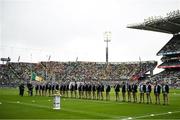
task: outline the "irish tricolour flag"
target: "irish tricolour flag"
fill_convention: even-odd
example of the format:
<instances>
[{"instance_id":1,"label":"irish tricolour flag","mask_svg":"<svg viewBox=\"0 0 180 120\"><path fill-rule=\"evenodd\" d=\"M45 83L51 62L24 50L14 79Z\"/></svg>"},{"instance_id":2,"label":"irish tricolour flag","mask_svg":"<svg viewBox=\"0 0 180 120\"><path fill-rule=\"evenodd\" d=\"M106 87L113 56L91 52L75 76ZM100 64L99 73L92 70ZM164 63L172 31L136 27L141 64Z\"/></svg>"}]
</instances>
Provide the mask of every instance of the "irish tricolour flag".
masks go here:
<instances>
[{"instance_id":1,"label":"irish tricolour flag","mask_svg":"<svg viewBox=\"0 0 180 120\"><path fill-rule=\"evenodd\" d=\"M31 75L31 79L35 81L43 81L43 78L41 76L37 76L35 72L32 72Z\"/></svg>"}]
</instances>

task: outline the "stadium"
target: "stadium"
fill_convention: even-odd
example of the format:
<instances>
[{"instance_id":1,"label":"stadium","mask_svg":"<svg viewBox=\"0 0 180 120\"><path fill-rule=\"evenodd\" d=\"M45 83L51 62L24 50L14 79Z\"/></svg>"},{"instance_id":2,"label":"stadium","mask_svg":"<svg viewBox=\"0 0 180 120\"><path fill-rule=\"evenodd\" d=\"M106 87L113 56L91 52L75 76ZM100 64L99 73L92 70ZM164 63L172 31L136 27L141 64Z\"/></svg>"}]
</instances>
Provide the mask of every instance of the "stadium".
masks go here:
<instances>
[{"instance_id":1,"label":"stadium","mask_svg":"<svg viewBox=\"0 0 180 120\"><path fill-rule=\"evenodd\" d=\"M2 64L0 64L0 119L120 119L124 120L137 119L180 119L180 106L179 102L180 98L180 38L180 10L169 12L165 17L157 16L144 19L144 23L132 24L127 25L127 29L135 29L159 32L173 35L171 39L157 52L157 56L162 56L161 60L162 64L158 65L158 61L152 60L146 61L116 62L108 61L108 46L106 48L106 62L101 62L81 61L77 60L73 62L68 61L64 62L47 60L38 62L22 62L18 60L18 62L11 62L11 57L5 58L1 57ZM60 110L54 110L54 96L57 94L61 95L60 100ZM157 67L164 70L159 73L154 74L154 69ZM160 89L159 98L156 96L157 84L159 85ZM165 85L168 85L168 93L166 90ZM145 88L140 89L142 84ZM108 44L108 40L104 42Z\"/></svg>"}]
</instances>

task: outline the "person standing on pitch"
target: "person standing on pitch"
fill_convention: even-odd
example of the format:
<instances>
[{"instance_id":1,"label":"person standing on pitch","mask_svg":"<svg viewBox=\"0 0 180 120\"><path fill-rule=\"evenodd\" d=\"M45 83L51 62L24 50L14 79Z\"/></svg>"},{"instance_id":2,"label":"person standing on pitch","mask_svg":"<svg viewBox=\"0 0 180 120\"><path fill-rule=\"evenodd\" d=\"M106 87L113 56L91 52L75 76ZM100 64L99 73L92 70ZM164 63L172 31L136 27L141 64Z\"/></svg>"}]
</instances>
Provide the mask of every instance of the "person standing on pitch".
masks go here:
<instances>
[{"instance_id":1,"label":"person standing on pitch","mask_svg":"<svg viewBox=\"0 0 180 120\"><path fill-rule=\"evenodd\" d=\"M164 83L162 86L163 100L164 101L163 105L167 104L168 106L168 99L169 87L168 83Z\"/></svg>"},{"instance_id":2,"label":"person standing on pitch","mask_svg":"<svg viewBox=\"0 0 180 120\"><path fill-rule=\"evenodd\" d=\"M19 95L22 96L24 95L24 90L25 88L23 82L21 85L20 83L19 90Z\"/></svg>"},{"instance_id":3,"label":"person standing on pitch","mask_svg":"<svg viewBox=\"0 0 180 120\"><path fill-rule=\"evenodd\" d=\"M128 102L131 102L131 97L132 87L129 81L127 84L127 88L128 98Z\"/></svg>"},{"instance_id":4,"label":"person standing on pitch","mask_svg":"<svg viewBox=\"0 0 180 120\"><path fill-rule=\"evenodd\" d=\"M33 96L33 85L30 83L28 83L27 86L28 90L28 94L29 96Z\"/></svg>"},{"instance_id":5,"label":"person standing on pitch","mask_svg":"<svg viewBox=\"0 0 180 120\"><path fill-rule=\"evenodd\" d=\"M139 103L143 102L144 104L144 94L146 91L146 84L145 86L144 82L142 82L139 87L140 97L140 102Z\"/></svg>"},{"instance_id":6,"label":"person standing on pitch","mask_svg":"<svg viewBox=\"0 0 180 120\"><path fill-rule=\"evenodd\" d=\"M48 83L46 83L45 86L45 96L47 96L48 87Z\"/></svg>"},{"instance_id":7,"label":"person standing on pitch","mask_svg":"<svg viewBox=\"0 0 180 120\"><path fill-rule=\"evenodd\" d=\"M125 102L126 100L126 85L124 81L123 80L122 87L122 94L123 100L121 101Z\"/></svg>"},{"instance_id":8,"label":"person standing on pitch","mask_svg":"<svg viewBox=\"0 0 180 120\"><path fill-rule=\"evenodd\" d=\"M97 100L101 99L100 98L100 95L101 87L99 83L97 85Z\"/></svg>"},{"instance_id":9,"label":"person standing on pitch","mask_svg":"<svg viewBox=\"0 0 180 120\"><path fill-rule=\"evenodd\" d=\"M82 97L81 94L82 96L82 88L81 90L82 86L82 83L80 83L78 87L79 95L79 99L83 98Z\"/></svg>"},{"instance_id":10,"label":"person standing on pitch","mask_svg":"<svg viewBox=\"0 0 180 120\"><path fill-rule=\"evenodd\" d=\"M88 83L86 81L85 86L85 99L89 98L88 97Z\"/></svg>"},{"instance_id":11,"label":"person standing on pitch","mask_svg":"<svg viewBox=\"0 0 180 120\"><path fill-rule=\"evenodd\" d=\"M70 90L71 98L73 98L73 95L74 87L73 83L68 86L70 86Z\"/></svg>"},{"instance_id":12,"label":"person standing on pitch","mask_svg":"<svg viewBox=\"0 0 180 120\"><path fill-rule=\"evenodd\" d=\"M147 104L152 103L151 97L150 93L151 95L151 86L149 82L147 82L146 85L146 92L147 100Z\"/></svg>"},{"instance_id":13,"label":"person standing on pitch","mask_svg":"<svg viewBox=\"0 0 180 120\"><path fill-rule=\"evenodd\" d=\"M119 101L120 97L119 99L120 86L118 82L117 82L114 87L115 91L116 101Z\"/></svg>"},{"instance_id":14,"label":"person standing on pitch","mask_svg":"<svg viewBox=\"0 0 180 120\"><path fill-rule=\"evenodd\" d=\"M39 87L39 96L43 95L42 94L42 84L40 82Z\"/></svg>"},{"instance_id":15,"label":"person standing on pitch","mask_svg":"<svg viewBox=\"0 0 180 120\"><path fill-rule=\"evenodd\" d=\"M133 99L134 103L137 102L137 84L134 82L132 85L132 89Z\"/></svg>"},{"instance_id":16,"label":"person standing on pitch","mask_svg":"<svg viewBox=\"0 0 180 120\"><path fill-rule=\"evenodd\" d=\"M35 89L36 93L36 97L38 95L39 87L38 83L36 83Z\"/></svg>"},{"instance_id":17,"label":"person standing on pitch","mask_svg":"<svg viewBox=\"0 0 180 120\"><path fill-rule=\"evenodd\" d=\"M51 87L52 89L51 84L52 83L48 83L48 93L50 97L51 95Z\"/></svg>"},{"instance_id":18,"label":"person standing on pitch","mask_svg":"<svg viewBox=\"0 0 180 120\"><path fill-rule=\"evenodd\" d=\"M77 97L77 93L78 87L77 86L77 82L75 81L74 91L75 97L76 99Z\"/></svg>"},{"instance_id":19,"label":"person standing on pitch","mask_svg":"<svg viewBox=\"0 0 180 120\"><path fill-rule=\"evenodd\" d=\"M109 84L107 84L106 87L106 100L110 100L110 94L111 88Z\"/></svg>"},{"instance_id":20,"label":"person standing on pitch","mask_svg":"<svg viewBox=\"0 0 180 120\"><path fill-rule=\"evenodd\" d=\"M81 88L82 92L82 97L84 100L85 96L85 88L86 90L85 85L85 81L82 86L82 90Z\"/></svg>"},{"instance_id":21,"label":"person standing on pitch","mask_svg":"<svg viewBox=\"0 0 180 120\"><path fill-rule=\"evenodd\" d=\"M66 96L68 99L69 95L69 82L66 82L65 87Z\"/></svg>"},{"instance_id":22,"label":"person standing on pitch","mask_svg":"<svg viewBox=\"0 0 180 120\"><path fill-rule=\"evenodd\" d=\"M94 101L96 98L96 84L94 82L92 87L93 97Z\"/></svg>"},{"instance_id":23,"label":"person standing on pitch","mask_svg":"<svg viewBox=\"0 0 180 120\"><path fill-rule=\"evenodd\" d=\"M88 86L88 99L91 99L91 94L92 88L91 87L91 83L89 81Z\"/></svg>"},{"instance_id":24,"label":"person standing on pitch","mask_svg":"<svg viewBox=\"0 0 180 120\"><path fill-rule=\"evenodd\" d=\"M160 95L161 87L156 81L154 88L155 102L155 104L160 104Z\"/></svg>"},{"instance_id":25,"label":"person standing on pitch","mask_svg":"<svg viewBox=\"0 0 180 120\"><path fill-rule=\"evenodd\" d=\"M104 86L102 82L100 85L100 96L102 101L104 98L104 94L103 96L104 92Z\"/></svg>"},{"instance_id":26,"label":"person standing on pitch","mask_svg":"<svg viewBox=\"0 0 180 120\"><path fill-rule=\"evenodd\" d=\"M42 83L42 96L46 96L45 95L46 86L45 83Z\"/></svg>"}]
</instances>

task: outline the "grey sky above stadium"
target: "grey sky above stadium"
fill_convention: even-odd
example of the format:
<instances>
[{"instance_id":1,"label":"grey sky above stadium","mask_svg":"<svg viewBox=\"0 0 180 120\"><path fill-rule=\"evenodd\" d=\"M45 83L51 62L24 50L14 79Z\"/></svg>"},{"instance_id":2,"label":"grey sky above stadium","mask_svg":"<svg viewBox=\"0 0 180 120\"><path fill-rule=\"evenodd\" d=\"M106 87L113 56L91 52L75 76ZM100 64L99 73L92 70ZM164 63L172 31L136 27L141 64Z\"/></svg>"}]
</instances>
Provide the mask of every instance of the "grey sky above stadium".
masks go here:
<instances>
[{"instance_id":1,"label":"grey sky above stadium","mask_svg":"<svg viewBox=\"0 0 180 120\"><path fill-rule=\"evenodd\" d=\"M106 31L112 31L112 39L109 45L109 62L138 61L140 56L142 60L158 60L162 57L157 57L156 54L173 35L168 34L146 31L130 29L126 28L127 24L139 22L143 22L144 19L153 16L157 16L161 15L164 16L169 12L180 8L180 0L0 0L0 57L11 57L13 61L17 61L19 56L21 56L20 61L30 61L35 62L48 60L48 56L51 56L51 60L62 61L75 61L78 56L78 61L105 61L105 45L103 33Z\"/></svg>"}]
</instances>

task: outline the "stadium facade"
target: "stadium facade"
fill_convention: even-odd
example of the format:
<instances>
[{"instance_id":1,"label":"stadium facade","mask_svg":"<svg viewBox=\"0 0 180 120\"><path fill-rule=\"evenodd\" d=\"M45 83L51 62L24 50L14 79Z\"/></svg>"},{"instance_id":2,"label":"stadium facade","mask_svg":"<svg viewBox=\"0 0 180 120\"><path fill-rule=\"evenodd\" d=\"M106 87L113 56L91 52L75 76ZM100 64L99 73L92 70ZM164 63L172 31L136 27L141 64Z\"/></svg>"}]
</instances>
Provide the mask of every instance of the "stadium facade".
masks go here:
<instances>
[{"instance_id":1,"label":"stadium facade","mask_svg":"<svg viewBox=\"0 0 180 120\"><path fill-rule=\"evenodd\" d=\"M167 13L166 17L157 16L153 17L149 17L149 18L144 20L144 22L139 24L133 24L126 26L129 28L144 30L167 33L168 34L172 34L173 36L169 41L168 43L164 45L164 47L156 54L159 56L164 56L161 58L162 64L158 66L158 68L162 68L165 70L153 76L153 79L158 80L164 80L164 79L168 80L172 80L176 81L180 80L180 10L176 10L169 13Z\"/></svg>"}]
</instances>

